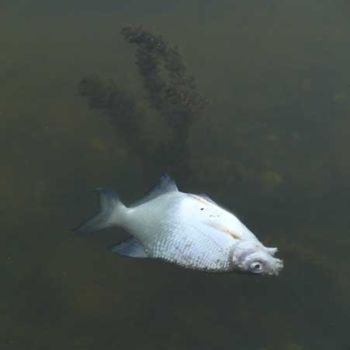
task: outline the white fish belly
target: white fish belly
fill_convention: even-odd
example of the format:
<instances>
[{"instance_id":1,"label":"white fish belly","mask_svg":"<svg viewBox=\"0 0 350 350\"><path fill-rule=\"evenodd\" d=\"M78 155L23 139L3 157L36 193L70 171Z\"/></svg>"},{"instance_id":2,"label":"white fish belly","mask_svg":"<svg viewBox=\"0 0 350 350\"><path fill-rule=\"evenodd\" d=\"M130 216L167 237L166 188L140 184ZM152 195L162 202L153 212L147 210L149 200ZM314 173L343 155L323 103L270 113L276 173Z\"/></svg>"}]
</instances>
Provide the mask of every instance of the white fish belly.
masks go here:
<instances>
[{"instance_id":1,"label":"white fish belly","mask_svg":"<svg viewBox=\"0 0 350 350\"><path fill-rule=\"evenodd\" d=\"M190 225L169 225L163 228L163 232L169 231L166 234L167 238L154 241L150 247L150 256L163 259L189 268L211 270L220 270L224 271L230 269L230 257L232 250L233 242L223 239L212 229L208 229L202 225L198 227Z\"/></svg>"},{"instance_id":2,"label":"white fish belly","mask_svg":"<svg viewBox=\"0 0 350 350\"><path fill-rule=\"evenodd\" d=\"M186 194L179 192L162 196L150 202L135 208L130 214L130 219L126 228L144 245L147 255L154 258L160 258L190 268L225 271L230 269L230 256L232 248L236 241L233 238L212 226L208 225L208 218L195 201Z\"/></svg>"}]
</instances>

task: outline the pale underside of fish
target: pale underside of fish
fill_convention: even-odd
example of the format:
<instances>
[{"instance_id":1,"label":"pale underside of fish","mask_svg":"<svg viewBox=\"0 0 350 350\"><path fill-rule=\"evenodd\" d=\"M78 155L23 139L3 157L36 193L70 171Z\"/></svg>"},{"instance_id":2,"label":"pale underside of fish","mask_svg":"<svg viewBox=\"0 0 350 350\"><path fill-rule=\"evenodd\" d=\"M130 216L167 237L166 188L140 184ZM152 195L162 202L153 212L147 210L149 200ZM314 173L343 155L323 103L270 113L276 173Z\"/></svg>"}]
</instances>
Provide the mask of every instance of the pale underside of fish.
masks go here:
<instances>
[{"instance_id":1,"label":"pale underside of fish","mask_svg":"<svg viewBox=\"0 0 350 350\"><path fill-rule=\"evenodd\" d=\"M179 191L174 181L169 176L164 176L157 187L152 190L143 200L129 207L125 206L113 192L105 190L100 190L101 205L101 212L78 228L77 232L90 232L110 227L117 226L121 227L131 234L131 238L113 247L112 251L120 255L138 258L159 258L188 268L212 271L237 271L261 274L277 275L283 266L282 260L273 257L278 249L265 247L256 237L235 215L218 205L206 195L198 195L186 193Z\"/></svg>"}]
</instances>

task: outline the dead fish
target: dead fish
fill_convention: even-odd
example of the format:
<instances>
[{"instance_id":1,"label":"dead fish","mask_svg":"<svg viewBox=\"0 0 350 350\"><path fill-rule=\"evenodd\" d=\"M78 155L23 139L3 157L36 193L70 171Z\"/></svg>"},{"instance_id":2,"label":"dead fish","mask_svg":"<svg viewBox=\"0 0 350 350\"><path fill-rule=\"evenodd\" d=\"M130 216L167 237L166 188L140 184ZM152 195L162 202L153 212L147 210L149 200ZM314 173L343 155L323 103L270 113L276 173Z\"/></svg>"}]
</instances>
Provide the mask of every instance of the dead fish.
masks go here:
<instances>
[{"instance_id":1,"label":"dead fish","mask_svg":"<svg viewBox=\"0 0 350 350\"><path fill-rule=\"evenodd\" d=\"M142 200L127 208L115 193L109 190L99 189L100 195L101 209L100 213L80 226L76 231L84 233L95 231L115 226L121 227L131 234L131 238L112 247L112 252L124 256L139 258L156 258L165 260L188 268L211 271L235 271L266 275L277 275L283 267L283 262L274 256L278 249L265 247L257 238L235 215L221 207L206 195L198 195L181 192L173 180L168 176L163 176L158 185Z\"/></svg>"}]
</instances>

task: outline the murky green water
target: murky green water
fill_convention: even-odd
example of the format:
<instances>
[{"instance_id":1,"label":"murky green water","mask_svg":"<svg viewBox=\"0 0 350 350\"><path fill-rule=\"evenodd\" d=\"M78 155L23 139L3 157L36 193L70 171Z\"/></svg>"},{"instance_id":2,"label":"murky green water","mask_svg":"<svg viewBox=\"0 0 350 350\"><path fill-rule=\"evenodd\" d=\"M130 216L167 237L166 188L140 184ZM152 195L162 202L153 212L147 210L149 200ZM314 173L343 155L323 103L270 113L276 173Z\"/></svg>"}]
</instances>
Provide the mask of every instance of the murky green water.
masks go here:
<instances>
[{"instance_id":1,"label":"murky green water","mask_svg":"<svg viewBox=\"0 0 350 350\"><path fill-rule=\"evenodd\" d=\"M97 1L42 1L5 0L0 5L0 115L1 119L0 138L0 263L1 268L0 311L0 350L75 349L264 350L350 349L348 330L350 306L349 258L350 148L350 5L342 0L217 1L205 0L169 1L111 0ZM140 113L144 114L145 146L165 137L166 127L160 123L162 115L150 108L135 63L135 48L124 41L119 29L128 24L142 25L179 48L189 70L197 79L197 90L210 102L189 129L186 159L189 169L174 166L182 190L205 192L236 212L264 242L278 245L286 267L278 278L260 278L230 274L206 274L152 261L134 261L113 256L104 247L121 239L126 234L117 229L86 237L76 237L70 229L95 210L96 200L90 189L100 186L113 187L128 203L138 198L156 181L162 164L143 159L130 150L130 135L124 135L102 111L89 108L87 100L78 94L78 82L87 75L95 74L104 79L114 79L118 87L130 93Z\"/></svg>"}]
</instances>

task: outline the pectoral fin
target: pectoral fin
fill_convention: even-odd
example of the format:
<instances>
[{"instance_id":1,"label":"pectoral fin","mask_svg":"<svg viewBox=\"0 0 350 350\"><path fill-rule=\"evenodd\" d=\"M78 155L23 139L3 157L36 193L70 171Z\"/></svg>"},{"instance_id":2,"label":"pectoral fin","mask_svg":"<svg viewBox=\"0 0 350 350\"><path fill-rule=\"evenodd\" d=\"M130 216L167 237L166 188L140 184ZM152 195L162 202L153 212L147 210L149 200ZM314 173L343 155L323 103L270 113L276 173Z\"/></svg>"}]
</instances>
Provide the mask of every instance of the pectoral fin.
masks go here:
<instances>
[{"instance_id":1,"label":"pectoral fin","mask_svg":"<svg viewBox=\"0 0 350 350\"><path fill-rule=\"evenodd\" d=\"M114 245L110 248L111 252L112 252L119 255L124 256L136 258L147 258L147 255L143 246L139 241L134 238L131 238L118 244Z\"/></svg>"}]
</instances>

